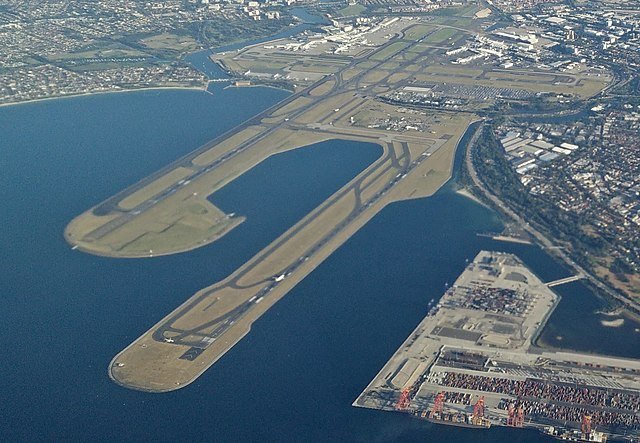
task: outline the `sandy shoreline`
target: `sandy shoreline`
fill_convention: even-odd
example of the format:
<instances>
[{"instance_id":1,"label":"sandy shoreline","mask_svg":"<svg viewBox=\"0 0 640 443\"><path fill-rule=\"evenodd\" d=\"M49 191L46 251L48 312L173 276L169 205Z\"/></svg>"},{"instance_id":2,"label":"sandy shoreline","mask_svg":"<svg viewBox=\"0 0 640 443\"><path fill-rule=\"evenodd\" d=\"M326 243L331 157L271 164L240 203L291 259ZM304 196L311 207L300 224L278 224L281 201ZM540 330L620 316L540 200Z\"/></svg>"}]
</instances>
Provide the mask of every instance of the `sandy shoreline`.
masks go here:
<instances>
[{"instance_id":1,"label":"sandy shoreline","mask_svg":"<svg viewBox=\"0 0 640 443\"><path fill-rule=\"evenodd\" d=\"M483 206L487 207L487 205L477 197L470 192L467 188L460 188L455 191L456 193L465 197Z\"/></svg>"},{"instance_id":2,"label":"sandy shoreline","mask_svg":"<svg viewBox=\"0 0 640 443\"><path fill-rule=\"evenodd\" d=\"M119 89L71 94L54 96L7 103L0 103L0 108L4 107L22 105L33 103L55 100L69 98L73 98L96 95L121 93L149 91L154 90L193 90L207 92L208 84L202 87L192 86L165 86L145 87L126 89Z\"/></svg>"}]
</instances>

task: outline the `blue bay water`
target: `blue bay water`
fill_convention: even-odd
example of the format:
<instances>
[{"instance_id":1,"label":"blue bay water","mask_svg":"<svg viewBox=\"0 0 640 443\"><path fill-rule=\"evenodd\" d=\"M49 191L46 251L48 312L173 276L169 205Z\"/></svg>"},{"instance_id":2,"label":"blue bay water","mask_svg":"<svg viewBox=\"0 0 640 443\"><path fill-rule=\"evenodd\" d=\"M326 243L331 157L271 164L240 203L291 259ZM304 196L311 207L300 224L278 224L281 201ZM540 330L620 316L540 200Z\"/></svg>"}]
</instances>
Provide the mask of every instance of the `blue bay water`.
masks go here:
<instances>
[{"instance_id":1,"label":"blue bay water","mask_svg":"<svg viewBox=\"0 0 640 443\"><path fill-rule=\"evenodd\" d=\"M122 260L97 257L71 250L61 237L65 224L79 213L283 98L286 92L265 88L231 89L207 93L191 91L159 91L91 96L0 108L0 197L4 205L0 214L0 297L0 331L5 342L2 362L0 440L67 440L358 441L542 441L538 433L494 429L484 432L435 426L404 415L352 408L351 403L426 313L428 300L439 297L480 248L514 251L546 281L567 275L537 248L493 242L475 233L500 228L500 222L492 212L445 188L433 198L391 204L253 325L253 331L192 385L176 392L157 395L126 390L109 381L105 368L116 353L197 290L227 275L331 192L380 155L371 145L334 141L271 158L214 195L214 200L226 210L248 215L248 220L219 242L188 253L151 259ZM618 329L573 323L578 315L590 315L603 304L579 284L558 288L564 298L549 327L552 337L564 335L558 346L589 346L589 350L639 357L635 343ZM268 185L272 201L263 207L250 191ZM304 179L308 194L290 188ZM300 174L296 167L312 168L312 174ZM611 348L610 336L619 338Z\"/></svg>"},{"instance_id":2,"label":"blue bay water","mask_svg":"<svg viewBox=\"0 0 640 443\"><path fill-rule=\"evenodd\" d=\"M313 14L304 8L300 7L294 7L290 9L290 13L298 18L300 22L294 26L290 26L273 35L229 44L197 51L189 54L185 57L185 61L191 63L194 67L202 72L210 78L225 78L228 76L214 63L212 63L209 57L212 53L219 53L239 50L247 46L254 45L273 40L287 38L308 31L313 30L320 25L325 25L330 23L327 18Z\"/></svg>"}]
</instances>

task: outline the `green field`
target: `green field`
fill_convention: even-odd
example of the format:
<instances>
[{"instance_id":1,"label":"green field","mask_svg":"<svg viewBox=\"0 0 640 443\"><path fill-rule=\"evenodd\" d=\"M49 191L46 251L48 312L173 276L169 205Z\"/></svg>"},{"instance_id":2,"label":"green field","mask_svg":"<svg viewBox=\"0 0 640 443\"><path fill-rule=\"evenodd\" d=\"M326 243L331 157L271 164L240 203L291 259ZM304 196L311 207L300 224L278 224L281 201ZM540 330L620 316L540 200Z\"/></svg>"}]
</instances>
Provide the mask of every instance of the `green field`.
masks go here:
<instances>
[{"instance_id":1,"label":"green field","mask_svg":"<svg viewBox=\"0 0 640 443\"><path fill-rule=\"evenodd\" d=\"M199 48L198 44L194 38L187 36L166 33L156 35L142 39L140 43L151 49L158 50L167 50L181 52L195 50Z\"/></svg>"},{"instance_id":2,"label":"green field","mask_svg":"<svg viewBox=\"0 0 640 443\"><path fill-rule=\"evenodd\" d=\"M409 46L409 43L399 41L391 44L382 49L370 56L370 60L382 61L391 56L399 52Z\"/></svg>"},{"instance_id":3,"label":"green field","mask_svg":"<svg viewBox=\"0 0 640 443\"><path fill-rule=\"evenodd\" d=\"M424 41L427 43L441 43L458 34L462 32L458 30L453 28L442 28L434 33L427 36Z\"/></svg>"},{"instance_id":4,"label":"green field","mask_svg":"<svg viewBox=\"0 0 640 443\"><path fill-rule=\"evenodd\" d=\"M208 239L219 236L234 225L235 220L231 219L226 219L205 229L200 228L180 221L170 226L165 230L161 232L149 232L122 247L120 251L126 254L136 255L148 253L153 250L162 253L169 251L178 251L182 249L187 249L203 243L203 239Z\"/></svg>"},{"instance_id":5,"label":"green field","mask_svg":"<svg viewBox=\"0 0 640 443\"><path fill-rule=\"evenodd\" d=\"M338 14L343 17L352 16L357 16L368 9L364 6L359 4L353 4L355 5L350 5L346 7L339 10Z\"/></svg>"},{"instance_id":6,"label":"green field","mask_svg":"<svg viewBox=\"0 0 640 443\"><path fill-rule=\"evenodd\" d=\"M423 37L434 30L434 27L430 25L418 25L414 26L405 31L405 39L408 40L415 41Z\"/></svg>"},{"instance_id":7,"label":"green field","mask_svg":"<svg viewBox=\"0 0 640 443\"><path fill-rule=\"evenodd\" d=\"M446 17L461 17L465 16L470 17L474 15L479 9L477 5L471 5L467 6L457 7L444 8L434 11L434 15Z\"/></svg>"}]
</instances>

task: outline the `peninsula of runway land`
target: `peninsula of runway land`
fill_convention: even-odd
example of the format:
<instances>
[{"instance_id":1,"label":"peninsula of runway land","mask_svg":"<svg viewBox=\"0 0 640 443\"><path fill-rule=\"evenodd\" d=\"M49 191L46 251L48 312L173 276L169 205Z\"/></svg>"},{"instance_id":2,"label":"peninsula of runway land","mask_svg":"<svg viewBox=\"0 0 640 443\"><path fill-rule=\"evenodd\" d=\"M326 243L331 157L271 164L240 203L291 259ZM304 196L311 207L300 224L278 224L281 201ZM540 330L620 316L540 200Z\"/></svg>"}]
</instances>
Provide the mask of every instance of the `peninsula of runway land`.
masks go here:
<instances>
[{"instance_id":1,"label":"peninsula of runway land","mask_svg":"<svg viewBox=\"0 0 640 443\"><path fill-rule=\"evenodd\" d=\"M586 73L505 71L485 60L480 64L460 64L450 52L481 33L490 22L463 17L431 18L383 18L359 29L346 44L339 40L306 36L308 45L292 52L299 40L280 40L253 46L231 53L214 55L215 61L233 72L250 72L286 78L296 85L296 93L218 138L75 218L65 229L65 238L73 247L89 253L113 257L147 257L187 251L216 241L244 220L242 214L226 214L208 200L209 196L270 156L330 139L339 139L378 143L382 148L382 156L224 280L199 291L119 353L108 366L111 379L125 387L154 392L177 390L193 381L250 331L250 325L391 201L430 196L450 178L457 146L471 124L480 119L477 113L493 104L486 91L512 94L515 100L523 100L544 90L582 98L592 96L607 85L607 76L593 77ZM416 107L413 98L417 92L438 91L458 98Z\"/></svg>"}]
</instances>

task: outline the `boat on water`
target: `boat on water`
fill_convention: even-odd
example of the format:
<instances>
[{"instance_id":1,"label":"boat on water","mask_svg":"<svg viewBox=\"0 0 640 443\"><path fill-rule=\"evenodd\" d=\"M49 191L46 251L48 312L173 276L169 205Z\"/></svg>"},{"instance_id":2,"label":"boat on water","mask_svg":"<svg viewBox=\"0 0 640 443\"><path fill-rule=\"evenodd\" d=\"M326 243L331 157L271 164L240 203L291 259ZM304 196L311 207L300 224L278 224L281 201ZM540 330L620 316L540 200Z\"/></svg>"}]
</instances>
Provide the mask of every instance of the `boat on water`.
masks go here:
<instances>
[{"instance_id":1,"label":"boat on water","mask_svg":"<svg viewBox=\"0 0 640 443\"><path fill-rule=\"evenodd\" d=\"M437 424L470 428L481 429L489 429L491 425L490 421L484 417L475 417L471 414L456 412L428 413L424 411L418 416L432 423Z\"/></svg>"},{"instance_id":2,"label":"boat on water","mask_svg":"<svg viewBox=\"0 0 640 443\"><path fill-rule=\"evenodd\" d=\"M559 440L575 442L594 443L605 443L607 440L607 434L602 432L592 431L588 433L584 433L579 430L568 430L551 426L544 428L543 433Z\"/></svg>"}]
</instances>

